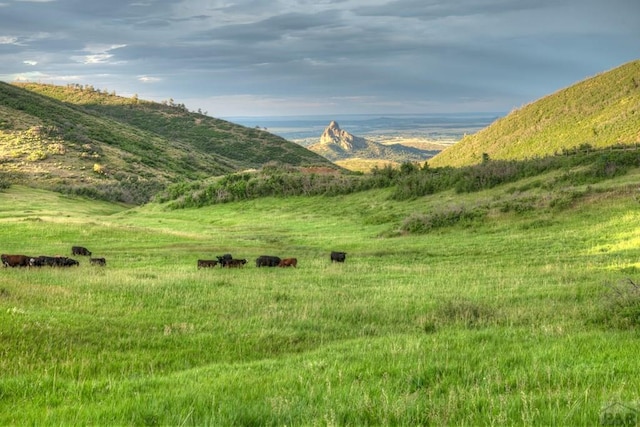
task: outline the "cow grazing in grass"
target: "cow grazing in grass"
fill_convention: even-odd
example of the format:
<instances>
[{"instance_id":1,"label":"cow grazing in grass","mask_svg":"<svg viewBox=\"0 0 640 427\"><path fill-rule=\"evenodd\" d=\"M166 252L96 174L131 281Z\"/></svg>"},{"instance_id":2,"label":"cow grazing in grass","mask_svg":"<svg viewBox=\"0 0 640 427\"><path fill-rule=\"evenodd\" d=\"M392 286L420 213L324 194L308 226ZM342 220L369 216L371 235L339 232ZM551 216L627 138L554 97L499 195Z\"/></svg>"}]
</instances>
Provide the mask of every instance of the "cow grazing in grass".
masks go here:
<instances>
[{"instance_id":1,"label":"cow grazing in grass","mask_svg":"<svg viewBox=\"0 0 640 427\"><path fill-rule=\"evenodd\" d=\"M227 254L229 253L220 256L216 256L217 259L219 264L223 267L227 266L228 263L233 259L231 254Z\"/></svg>"},{"instance_id":2,"label":"cow grazing in grass","mask_svg":"<svg viewBox=\"0 0 640 427\"><path fill-rule=\"evenodd\" d=\"M199 259L197 262L197 267L198 269L203 268L212 268L216 266L218 262L219 261L213 260L205 260Z\"/></svg>"},{"instance_id":3,"label":"cow grazing in grass","mask_svg":"<svg viewBox=\"0 0 640 427\"><path fill-rule=\"evenodd\" d=\"M59 262L58 266L64 267L79 266L79 262L77 260L65 257L59 257Z\"/></svg>"},{"instance_id":4,"label":"cow grazing in grass","mask_svg":"<svg viewBox=\"0 0 640 427\"><path fill-rule=\"evenodd\" d=\"M30 261L31 257L24 255L17 255L1 254L0 259L4 267L26 267L30 265Z\"/></svg>"},{"instance_id":5,"label":"cow grazing in grass","mask_svg":"<svg viewBox=\"0 0 640 427\"><path fill-rule=\"evenodd\" d=\"M72 250L71 251L72 255L91 256L92 253L86 248L85 247L77 246L72 246Z\"/></svg>"},{"instance_id":6,"label":"cow grazing in grass","mask_svg":"<svg viewBox=\"0 0 640 427\"><path fill-rule=\"evenodd\" d=\"M256 267L264 267L262 266L270 267L274 267L278 266L281 260L279 257L275 256L262 255L256 259Z\"/></svg>"},{"instance_id":7,"label":"cow grazing in grass","mask_svg":"<svg viewBox=\"0 0 640 427\"><path fill-rule=\"evenodd\" d=\"M29 263L30 266L39 267L47 266L56 267L62 267L79 266L79 261L67 257L59 256L53 256L55 257L47 256L39 256L30 258Z\"/></svg>"},{"instance_id":8,"label":"cow grazing in grass","mask_svg":"<svg viewBox=\"0 0 640 427\"><path fill-rule=\"evenodd\" d=\"M102 266L106 266L106 260L104 257L101 257L97 258L90 258L90 264L95 265Z\"/></svg>"},{"instance_id":9,"label":"cow grazing in grass","mask_svg":"<svg viewBox=\"0 0 640 427\"><path fill-rule=\"evenodd\" d=\"M231 268L240 268L244 266L247 262L247 260L245 259L232 259L227 262L226 267Z\"/></svg>"},{"instance_id":10,"label":"cow grazing in grass","mask_svg":"<svg viewBox=\"0 0 640 427\"><path fill-rule=\"evenodd\" d=\"M30 266L38 267L49 266L55 266L57 265L57 261L59 257L43 256L37 256L39 257L34 257L30 259Z\"/></svg>"},{"instance_id":11,"label":"cow grazing in grass","mask_svg":"<svg viewBox=\"0 0 640 427\"><path fill-rule=\"evenodd\" d=\"M344 262L346 258L346 252L342 252L332 251L330 255L331 262Z\"/></svg>"},{"instance_id":12,"label":"cow grazing in grass","mask_svg":"<svg viewBox=\"0 0 640 427\"><path fill-rule=\"evenodd\" d=\"M280 267L294 267L294 269L297 265L297 258L284 258L283 260L282 258L278 265Z\"/></svg>"}]
</instances>

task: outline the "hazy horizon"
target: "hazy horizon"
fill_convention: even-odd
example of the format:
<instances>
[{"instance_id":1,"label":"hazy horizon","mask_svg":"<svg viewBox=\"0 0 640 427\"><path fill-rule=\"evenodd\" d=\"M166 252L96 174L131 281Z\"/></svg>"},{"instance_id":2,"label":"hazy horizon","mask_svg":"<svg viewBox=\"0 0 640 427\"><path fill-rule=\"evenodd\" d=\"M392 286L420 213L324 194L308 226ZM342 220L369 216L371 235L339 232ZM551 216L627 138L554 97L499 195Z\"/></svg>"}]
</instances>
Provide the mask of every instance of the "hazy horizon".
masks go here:
<instances>
[{"instance_id":1,"label":"hazy horizon","mask_svg":"<svg viewBox=\"0 0 640 427\"><path fill-rule=\"evenodd\" d=\"M417 138L433 140L446 140L459 139L465 134L473 133L485 127L506 114L497 112L489 113L480 112L470 113L455 113L405 114L401 113L383 114L356 114L277 116L237 116L221 118L228 121L248 127L258 127L289 140L306 140L320 138L324 130L332 121L336 121L340 128L356 136L375 138L381 138L386 136L390 138Z\"/></svg>"}]
</instances>

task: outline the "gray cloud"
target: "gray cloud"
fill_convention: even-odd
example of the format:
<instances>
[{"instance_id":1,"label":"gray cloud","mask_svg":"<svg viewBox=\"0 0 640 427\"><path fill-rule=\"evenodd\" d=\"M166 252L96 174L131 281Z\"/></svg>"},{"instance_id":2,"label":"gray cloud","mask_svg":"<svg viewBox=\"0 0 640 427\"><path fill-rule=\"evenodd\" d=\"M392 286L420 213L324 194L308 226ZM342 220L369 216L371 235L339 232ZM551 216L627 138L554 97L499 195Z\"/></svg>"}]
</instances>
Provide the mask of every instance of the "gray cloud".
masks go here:
<instances>
[{"instance_id":1,"label":"gray cloud","mask_svg":"<svg viewBox=\"0 0 640 427\"><path fill-rule=\"evenodd\" d=\"M443 0L243 0L111 0L107 3L76 0L33 2L6 0L0 8L0 80L29 79L57 83L80 83L155 100L170 98L218 116L321 113L326 114L461 111L507 111L594 74L638 58L640 4L635 0L564 0L463 0L454 2Z\"/></svg>"}]
</instances>

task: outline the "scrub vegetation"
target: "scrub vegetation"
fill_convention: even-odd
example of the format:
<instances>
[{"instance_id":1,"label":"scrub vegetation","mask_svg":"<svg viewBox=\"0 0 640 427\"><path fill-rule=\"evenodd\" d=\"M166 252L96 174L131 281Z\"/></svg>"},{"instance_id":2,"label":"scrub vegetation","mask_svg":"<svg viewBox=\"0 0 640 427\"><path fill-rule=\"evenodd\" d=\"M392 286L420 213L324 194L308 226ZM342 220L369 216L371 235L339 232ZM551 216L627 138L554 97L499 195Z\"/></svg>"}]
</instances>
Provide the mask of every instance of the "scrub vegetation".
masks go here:
<instances>
[{"instance_id":1,"label":"scrub vegetation","mask_svg":"<svg viewBox=\"0 0 640 427\"><path fill-rule=\"evenodd\" d=\"M625 174L631 169L640 167L640 151L634 147L622 146L599 150L590 148L562 155L519 161L493 161L486 153L481 164L456 168L448 167L431 168L427 162L421 166L411 163L404 163L397 167L388 165L381 168L374 167L369 174L339 174L336 170L326 169L323 174L316 171L277 164L269 164L258 171L231 174L197 182L175 184L158 194L155 199L160 202L171 202L167 205L174 208L197 207L270 196L279 197L321 195L330 196L351 194L372 189L390 188L393 192L389 197L394 200L406 200L451 190L458 194L477 192L553 171L557 173L556 179L548 182L536 181L532 186L543 186L548 190L586 184L592 184Z\"/></svg>"}]
</instances>

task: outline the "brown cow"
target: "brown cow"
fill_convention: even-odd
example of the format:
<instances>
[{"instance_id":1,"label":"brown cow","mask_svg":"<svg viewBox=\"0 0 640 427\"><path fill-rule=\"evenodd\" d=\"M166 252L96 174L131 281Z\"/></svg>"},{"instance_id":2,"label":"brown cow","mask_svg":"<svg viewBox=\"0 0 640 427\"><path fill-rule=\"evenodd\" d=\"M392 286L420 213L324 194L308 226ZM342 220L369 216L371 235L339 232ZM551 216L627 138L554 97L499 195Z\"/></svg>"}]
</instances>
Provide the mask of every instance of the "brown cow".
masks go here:
<instances>
[{"instance_id":1,"label":"brown cow","mask_svg":"<svg viewBox=\"0 0 640 427\"><path fill-rule=\"evenodd\" d=\"M284 258L283 260L282 258L278 265L280 267L289 267L291 266L295 268L297 265L297 258Z\"/></svg>"},{"instance_id":2,"label":"brown cow","mask_svg":"<svg viewBox=\"0 0 640 427\"><path fill-rule=\"evenodd\" d=\"M26 267L30 265L31 257L23 255L13 255L1 254L0 258L4 267L17 267L15 266Z\"/></svg>"},{"instance_id":3,"label":"brown cow","mask_svg":"<svg viewBox=\"0 0 640 427\"><path fill-rule=\"evenodd\" d=\"M203 268L212 268L216 266L218 262L219 261L213 260L203 260L199 259L197 262L197 267L198 269Z\"/></svg>"}]
</instances>

